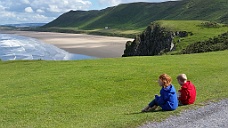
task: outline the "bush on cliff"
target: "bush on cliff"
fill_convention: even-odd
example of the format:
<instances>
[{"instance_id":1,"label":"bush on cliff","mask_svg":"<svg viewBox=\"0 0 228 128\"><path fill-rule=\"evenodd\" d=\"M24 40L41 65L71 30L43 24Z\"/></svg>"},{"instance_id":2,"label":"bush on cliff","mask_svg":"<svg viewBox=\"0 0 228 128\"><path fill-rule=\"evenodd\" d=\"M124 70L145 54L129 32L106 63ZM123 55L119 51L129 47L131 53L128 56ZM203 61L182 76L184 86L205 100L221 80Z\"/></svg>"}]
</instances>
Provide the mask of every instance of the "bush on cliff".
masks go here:
<instances>
[{"instance_id":1,"label":"bush on cliff","mask_svg":"<svg viewBox=\"0 0 228 128\"><path fill-rule=\"evenodd\" d=\"M223 34L218 36L219 37L210 38L209 40L205 41L198 42L193 44L191 44L185 49L183 49L181 53L185 54L194 53L198 53L207 52L216 51L227 50L228 48L228 32L227 32Z\"/></svg>"}]
</instances>

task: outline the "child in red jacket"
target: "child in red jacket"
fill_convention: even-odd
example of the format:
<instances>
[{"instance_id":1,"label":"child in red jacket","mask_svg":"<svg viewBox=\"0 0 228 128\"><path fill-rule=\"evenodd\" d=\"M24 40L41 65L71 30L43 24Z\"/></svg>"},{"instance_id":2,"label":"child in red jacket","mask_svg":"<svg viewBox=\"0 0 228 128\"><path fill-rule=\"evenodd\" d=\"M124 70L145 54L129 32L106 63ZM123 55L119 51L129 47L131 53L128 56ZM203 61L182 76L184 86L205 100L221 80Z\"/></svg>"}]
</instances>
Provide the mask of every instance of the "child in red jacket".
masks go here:
<instances>
[{"instance_id":1,"label":"child in red jacket","mask_svg":"<svg viewBox=\"0 0 228 128\"><path fill-rule=\"evenodd\" d=\"M195 102L196 96L196 89L193 83L190 83L192 82L187 80L187 76L185 74L181 74L177 76L177 80L181 87L182 88L178 91L179 95L178 97L179 103L179 105L184 105L193 104Z\"/></svg>"}]
</instances>

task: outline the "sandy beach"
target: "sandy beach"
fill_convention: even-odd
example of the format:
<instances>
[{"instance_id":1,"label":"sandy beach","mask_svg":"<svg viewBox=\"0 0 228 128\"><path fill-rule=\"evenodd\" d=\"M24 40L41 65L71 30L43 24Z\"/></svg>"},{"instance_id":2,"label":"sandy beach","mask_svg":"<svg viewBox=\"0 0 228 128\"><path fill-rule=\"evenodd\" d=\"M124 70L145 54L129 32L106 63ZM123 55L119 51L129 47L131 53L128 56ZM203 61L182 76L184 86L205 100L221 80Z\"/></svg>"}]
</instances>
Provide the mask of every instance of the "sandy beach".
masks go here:
<instances>
[{"instance_id":1,"label":"sandy beach","mask_svg":"<svg viewBox=\"0 0 228 128\"><path fill-rule=\"evenodd\" d=\"M124 52L126 42L128 41L132 41L134 39L118 37L98 36L94 35L78 34L58 33L50 32L43 32L23 31L1 31L0 33L3 34L13 34L35 38L45 43L53 44L54 45L71 53L80 54L102 58L110 58L121 57Z\"/></svg>"}]
</instances>

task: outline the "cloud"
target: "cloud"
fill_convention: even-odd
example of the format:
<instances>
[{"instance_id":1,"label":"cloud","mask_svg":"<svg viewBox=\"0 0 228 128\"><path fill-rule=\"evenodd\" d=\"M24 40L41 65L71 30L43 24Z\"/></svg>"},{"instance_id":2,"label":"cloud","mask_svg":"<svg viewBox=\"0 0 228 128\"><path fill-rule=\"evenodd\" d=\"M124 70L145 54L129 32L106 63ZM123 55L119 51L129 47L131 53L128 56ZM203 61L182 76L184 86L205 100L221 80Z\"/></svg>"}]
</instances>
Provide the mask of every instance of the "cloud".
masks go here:
<instances>
[{"instance_id":1,"label":"cloud","mask_svg":"<svg viewBox=\"0 0 228 128\"><path fill-rule=\"evenodd\" d=\"M25 12L32 13L33 11L34 10L30 7L26 7L25 10Z\"/></svg>"},{"instance_id":2,"label":"cloud","mask_svg":"<svg viewBox=\"0 0 228 128\"><path fill-rule=\"evenodd\" d=\"M87 9L93 4L90 1L86 0L47 0L49 1L45 0L30 0L30 6L35 9L39 9L43 10L48 13L48 12L51 13L62 13L72 10Z\"/></svg>"},{"instance_id":3,"label":"cloud","mask_svg":"<svg viewBox=\"0 0 228 128\"><path fill-rule=\"evenodd\" d=\"M37 9L36 12L39 13L44 13L44 10L40 9Z\"/></svg>"},{"instance_id":4,"label":"cloud","mask_svg":"<svg viewBox=\"0 0 228 128\"><path fill-rule=\"evenodd\" d=\"M172 1L178 1L176 0L108 0L110 1L106 0L98 0L98 1L101 5L114 6L115 6L122 3L126 3L141 2L157 2Z\"/></svg>"},{"instance_id":5,"label":"cloud","mask_svg":"<svg viewBox=\"0 0 228 128\"><path fill-rule=\"evenodd\" d=\"M110 1L104 0L99 0L99 3L103 4L107 4L112 6L120 4L122 1L123 0L108 0Z\"/></svg>"},{"instance_id":6,"label":"cloud","mask_svg":"<svg viewBox=\"0 0 228 128\"><path fill-rule=\"evenodd\" d=\"M11 12L0 12L0 19L4 19L5 17L5 20L12 17L15 18L16 16L16 14Z\"/></svg>"},{"instance_id":7,"label":"cloud","mask_svg":"<svg viewBox=\"0 0 228 128\"><path fill-rule=\"evenodd\" d=\"M12 0L3 0L5 1L0 1L0 24L22 23L27 22L49 22L54 19L58 17L60 15L71 10L85 10L89 9L92 5L92 3L88 0L16 0L18 1Z\"/></svg>"},{"instance_id":8,"label":"cloud","mask_svg":"<svg viewBox=\"0 0 228 128\"><path fill-rule=\"evenodd\" d=\"M7 20L7 18L12 17L16 17L15 13L6 11L6 7L5 7L1 5L0 6L0 22L1 20L2 19Z\"/></svg>"},{"instance_id":9,"label":"cloud","mask_svg":"<svg viewBox=\"0 0 228 128\"><path fill-rule=\"evenodd\" d=\"M5 7L1 5L0 6L0 11L4 11L5 9Z\"/></svg>"},{"instance_id":10,"label":"cloud","mask_svg":"<svg viewBox=\"0 0 228 128\"><path fill-rule=\"evenodd\" d=\"M26 4L30 4L30 1L28 0L21 0L22 3Z\"/></svg>"}]
</instances>

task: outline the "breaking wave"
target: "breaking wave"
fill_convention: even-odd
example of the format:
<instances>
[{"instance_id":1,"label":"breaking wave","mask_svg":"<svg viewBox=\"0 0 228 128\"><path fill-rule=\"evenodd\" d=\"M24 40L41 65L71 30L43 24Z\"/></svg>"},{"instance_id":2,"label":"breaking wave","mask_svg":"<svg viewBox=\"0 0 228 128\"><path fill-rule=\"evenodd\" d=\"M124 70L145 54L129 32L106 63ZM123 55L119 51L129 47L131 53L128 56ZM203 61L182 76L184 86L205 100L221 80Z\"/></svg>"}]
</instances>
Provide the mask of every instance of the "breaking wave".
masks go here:
<instances>
[{"instance_id":1,"label":"breaking wave","mask_svg":"<svg viewBox=\"0 0 228 128\"><path fill-rule=\"evenodd\" d=\"M0 34L0 59L5 61L8 60L72 60L91 59L96 57L94 57L78 54L72 54L67 52L52 45L44 43L36 39L27 37L14 35L8 34Z\"/></svg>"}]
</instances>

